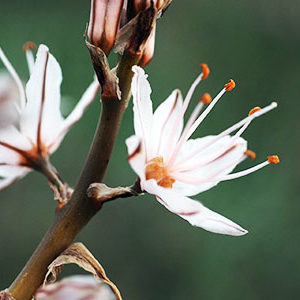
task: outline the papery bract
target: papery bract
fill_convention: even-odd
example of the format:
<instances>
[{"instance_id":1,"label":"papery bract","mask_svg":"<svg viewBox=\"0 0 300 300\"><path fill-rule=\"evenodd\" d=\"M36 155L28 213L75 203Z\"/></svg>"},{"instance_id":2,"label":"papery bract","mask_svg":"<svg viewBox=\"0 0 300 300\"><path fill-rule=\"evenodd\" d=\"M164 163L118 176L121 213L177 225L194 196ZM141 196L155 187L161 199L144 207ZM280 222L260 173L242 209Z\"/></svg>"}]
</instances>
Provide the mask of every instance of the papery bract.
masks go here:
<instances>
[{"instance_id":1,"label":"papery bract","mask_svg":"<svg viewBox=\"0 0 300 300\"><path fill-rule=\"evenodd\" d=\"M133 67L134 74L132 85L135 135L126 140L129 155L128 160L132 168L139 175L141 188L149 193L154 194L159 202L172 212L178 215L193 225L200 227L212 232L238 236L248 233L243 228L224 217L210 210L199 202L186 197L192 196L209 189L222 181L244 176L271 163L279 162L278 156L271 156L264 162L247 170L232 174L233 169L249 155L253 157L247 149L247 142L241 136L252 120L274 108L278 105L273 103L266 107L249 114L249 116L219 134L195 139L189 139L224 93L233 89L235 85L233 80L229 81L213 100L209 94L204 94L184 127L184 116L196 86L209 75L208 65L202 64L202 73L198 76L188 92L184 102L179 90L175 90L153 113L152 102L150 98L151 88L143 69L137 66ZM209 104L203 113L198 115L205 104ZM229 134L239 129L233 136Z\"/></svg>"}]
</instances>

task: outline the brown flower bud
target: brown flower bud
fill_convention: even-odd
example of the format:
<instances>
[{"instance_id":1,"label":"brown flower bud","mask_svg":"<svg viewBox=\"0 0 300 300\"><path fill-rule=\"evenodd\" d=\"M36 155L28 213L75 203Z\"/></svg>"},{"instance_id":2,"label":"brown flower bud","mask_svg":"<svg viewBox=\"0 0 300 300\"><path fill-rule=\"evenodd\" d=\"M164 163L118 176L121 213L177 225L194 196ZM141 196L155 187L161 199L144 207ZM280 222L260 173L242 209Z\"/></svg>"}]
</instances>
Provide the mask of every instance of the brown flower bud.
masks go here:
<instances>
[{"instance_id":1,"label":"brown flower bud","mask_svg":"<svg viewBox=\"0 0 300 300\"><path fill-rule=\"evenodd\" d=\"M134 7L136 11L137 12L138 12L150 7L151 3L151 0L135 0L134 3ZM165 1L163 0L154 0L154 5L158 11L159 10L162 8L162 7Z\"/></svg>"},{"instance_id":2,"label":"brown flower bud","mask_svg":"<svg viewBox=\"0 0 300 300\"><path fill-rule=\"evenodd\" d=\"M155 34L156 24L154 24L152 31L145 45L143 53L140 59L139 64L141 67L145 67L152 59L154 54L155 42ZM136 14L150 7L151 5L152 0L135 0L134 3L134 9ZM153 2L155 7L158 12L158 15L161 16L170 4L172 0L155 0Z\"/></svg>"},{"instance_id":3,"label":"brown flower bud","mask_svg":"<svg viewBox=\"0 0 300 300\"><path fill-rule=\"evenodd\" d=\"M90 20L88 30L88 35L90 40L93 45L98 47L102 49L107 56L112 48L114 44L116 35L119 27L119 22L124 0L91 0L91 5Z\"/></svg>"},{"instance_id":4,"label":"brown flower bud","mask_svg":"<svg viewBox=\"0 0 300 300\"><path fill-rule=\"evenodd\" d=\"M150 35L145 45L145 47L142 56L140 60L139 65L144 68L152 59L154 54L155 42L155 32L156 26L154 26Z\"/></svg>"}]
</instances>

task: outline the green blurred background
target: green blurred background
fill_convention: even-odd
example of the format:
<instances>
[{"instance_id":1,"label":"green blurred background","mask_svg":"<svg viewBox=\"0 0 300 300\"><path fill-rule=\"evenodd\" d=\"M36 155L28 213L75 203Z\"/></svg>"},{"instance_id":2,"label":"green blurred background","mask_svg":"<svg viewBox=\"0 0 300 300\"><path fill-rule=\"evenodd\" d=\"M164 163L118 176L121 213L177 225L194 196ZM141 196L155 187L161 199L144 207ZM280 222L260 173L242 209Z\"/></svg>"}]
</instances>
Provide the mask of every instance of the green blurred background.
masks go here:
<instances>
[{"instance_id":1,"label":"green blurred background","mask_svg":"<svg viewBox=\"0 0 300 300\"><path fill-rule=\"evenodd\" d=\"M300 247L299 154L299 95L300 6L296 6L298 1L263 0L259 1L221 0L183 1L175 0L158 26L155 58L147 69L153 90L152 97L156 107L175 88L179 88L185 93L200 69L200 62L208 62L212 75L198 88L194 101L207 90L214 96L230 77L236 80L238 88L224 97L197 132L198 136L217 133L241 118L255 105L264 106L275 100L279 103L278 109L254 122L244 136L249 142L249 148L257 152L257 162L263 161L267 155L277 153L281 159L280 165L267 167L257 173L234 181L221 183L216 187L197 196L205 205L230 218L249 230L249 234L238 238L213 234L192 226L166 210L151 196L119 200L108 204L86 227L77 239L85 244L104 266L109 276L119 287L125 299L299 299ZM69 112L92 79L92 69L82 35L89 17L89 1L54 0L50 1L26 0L1 0L1 16L0 37L1 45L24 80L28 77L22 46L27 40L47 44L62 66L64 77L62 92L65 98L62 108L65 113ZM39 174L32 173L0 193L0 289L7 287L24 265L53 219L55 205L45 179ZM51 159L71 186L75 184L90 144L100 110L99 102L95 101L79 124L74 127ZM109 186L129 185L135 181L135 175L127 164L124 140L133 133L131 104L126 113L105 180ZM80 271L66 266L65 274ZM248 160L239 169L252 166Z\"/></svg>"}]
</instances>

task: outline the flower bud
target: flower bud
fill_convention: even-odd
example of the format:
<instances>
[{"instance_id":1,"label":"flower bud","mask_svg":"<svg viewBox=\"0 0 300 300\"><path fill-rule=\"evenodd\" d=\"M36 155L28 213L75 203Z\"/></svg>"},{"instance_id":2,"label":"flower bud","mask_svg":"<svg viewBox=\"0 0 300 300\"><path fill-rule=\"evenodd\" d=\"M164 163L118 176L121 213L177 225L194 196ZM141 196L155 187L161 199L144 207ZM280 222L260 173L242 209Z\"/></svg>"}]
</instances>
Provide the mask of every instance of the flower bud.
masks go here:
<instances>
[{"instance_id":1,"label":"flower bud","mask_svg":"<svg viewBox=\"0 0 300 300\"><path fill-rule=\"evenodd\" d=\"M134 7L136 11L137 12L138 12L147 8L150 7L151 3L151 0L135 0L134 3ZM154 0L154 5L158 11L159 10L162 8L162 7L165 1L163 0Z\"/></svg>"},{"instance_id":2,"label":"flower bud","mask_svg":"<svg viewBox=\"0 0 300 300\"><path fill-rule=\"evenodd\" d=\"M154 24L152 31L145 45L143 53L140 59L139 64L141 67L145 67L152 59L154 54L155 42L155 36L156 24ZM151 6L151 0L135 0L134 3L134 9L136 14L139 12L148 8ZM164 11L165 11L172 1L168 0L154 0L154 6L158 12L159 17Z\"/></svg>"},{"instance_id":3,"label":"flower bud","mask_svg":"<svg viewBox=\"0 0 300 300\"><path fill-rule=\"evenodd\" d=\"M124 0L91 0L91 4L90 19L88 30L88 36L92 44L102 49L107 56L112 48L114 44L116 35L119 27L119 22Z\"/></svg>"},{"instance_id":4,"label":"flower bud","mask_svg":"<svg viewBox=\"0 0 300 300\"><path fill-rule=\"evenodd\" d=\"M106 284L102 283L91 276L76 275L76 276L68 277L59 282L41 287L37 292L35 296L35 300L64 300L68 299L77 300L82 300L86 299L93 300L115 300L116 297L111 290Z\"/></svg>"},{"instance_id":5,"label":"flower bud","mask_svg":"<svg viewBox=\"0 0 300 300\"><path fill-rule=\"evenodd\" d=\"M139 65L144 68L152 59L154 54L155 42L155 28L157 26L154 26L154 28L153 28L149 38L148 39L145 45L145 47L142 56L140 60Z\"/></svg>"}]
</instances>

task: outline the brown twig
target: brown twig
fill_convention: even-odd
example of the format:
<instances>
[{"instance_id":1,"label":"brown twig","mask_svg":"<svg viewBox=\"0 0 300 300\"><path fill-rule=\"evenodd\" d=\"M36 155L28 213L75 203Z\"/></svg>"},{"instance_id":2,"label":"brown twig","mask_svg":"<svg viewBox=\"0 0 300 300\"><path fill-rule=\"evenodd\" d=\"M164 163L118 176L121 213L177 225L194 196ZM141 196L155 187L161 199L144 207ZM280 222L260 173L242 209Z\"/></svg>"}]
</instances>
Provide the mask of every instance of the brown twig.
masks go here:
<instances>
[{"instance_id":1,"label":"brown twig","mask_svg":"<svg viewBox=\"0 0 300 300\"><path fill-rule=\"evenodd\" d=\"M115 74L109 70L108 63L104 52L91 44L87 43L90 53L93 65L99 81L102 86L102 110L100 120L86 161L76 186L70 200L62 208L57 210L54 221L46 233L35 251L21 272L9 288L11 295L18 300L27 300L31 299L36 290L42 283L48 267L55 258L69 246L77 235L95 214L101 209L102 205L90 199L87 195L87 189L93 183L98 182L102 182L112 151L120 126L123 114L127 106L130 96L131 81L133 75L132 66L137 64L144 46L151 33L153 27L157 16L157 11L152 4L149 8L140 13L129 36L129 41L125 45L124 51L122 55Z\"/></svg>"},{"instance_id":2,"label":"brown twig","mask_svg":"<svg viewBox=\"0 0 300 300\"><path fill-rule=\"evenodd\" d=\"M130 87L133 74L131 70L132 66L137 63L137 57L125 52L119 64L117 71L117 76L119 79L119 86L121 93L121 100L114 98L106 98L101 102L103 103L101 117L95 134L94 139L85 164L73 194L69 202L62 209L57 211L53 224L46 233L35 251L21 272L9 288L11 295L18 300L29 300L37 289L42 283L47 270L48 265L63 251L71 244L76 236L88 222L99 210L99 206L95 205L86 195L86 191L90 184L97 182L101 182L104 176L110 157L119 129L124 110L126 109L130 94Z\"/></svg>"}]
</instances>

